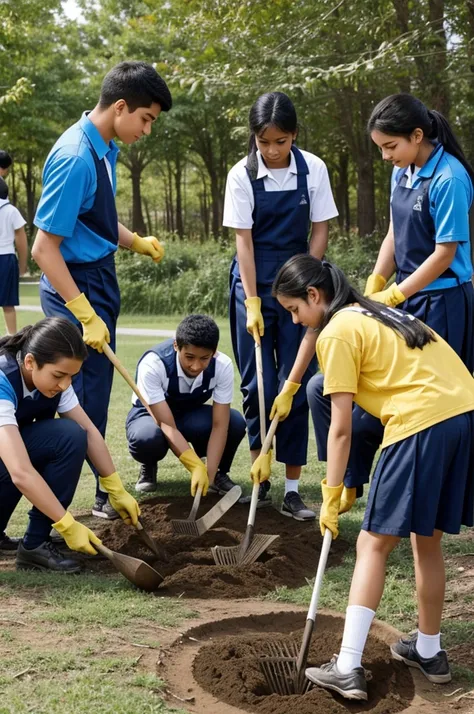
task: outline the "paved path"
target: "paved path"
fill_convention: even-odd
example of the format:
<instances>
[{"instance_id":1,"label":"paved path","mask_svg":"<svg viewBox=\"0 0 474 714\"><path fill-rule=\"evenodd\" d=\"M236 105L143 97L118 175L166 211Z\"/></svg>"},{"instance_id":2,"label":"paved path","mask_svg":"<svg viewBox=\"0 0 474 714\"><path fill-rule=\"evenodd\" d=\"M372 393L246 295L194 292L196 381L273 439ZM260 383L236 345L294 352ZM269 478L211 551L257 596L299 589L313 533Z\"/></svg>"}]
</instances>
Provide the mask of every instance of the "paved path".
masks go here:
<instances>
[{"instance_id":1,"label":"paved path","mask_svg":"<svg viewBox=\"0 0 474 714\"><path fill-rule=\"evenodd\" d=\"M174 330L143 328L142 328L119 327L116 331L118 335L137 336L164 337L174 337L175 333ZM16 307L17 310L34 312L38 313L42 313L42 307L35 305L21 305Z\"/></svg>"}]
</instances>

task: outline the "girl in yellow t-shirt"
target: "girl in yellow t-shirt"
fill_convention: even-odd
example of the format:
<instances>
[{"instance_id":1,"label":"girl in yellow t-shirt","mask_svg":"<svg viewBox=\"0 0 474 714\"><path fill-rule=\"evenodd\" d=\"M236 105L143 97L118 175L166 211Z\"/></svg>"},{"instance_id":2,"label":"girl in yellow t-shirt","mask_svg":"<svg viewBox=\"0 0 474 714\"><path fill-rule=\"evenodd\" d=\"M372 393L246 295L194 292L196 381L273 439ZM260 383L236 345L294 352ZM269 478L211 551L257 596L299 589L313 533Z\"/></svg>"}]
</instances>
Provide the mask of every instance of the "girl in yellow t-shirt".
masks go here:
<instances>
[{"instance_id":1,"label":"girl in yellow t-shirt","mask_svg":"<svg viewBox=\"0 0 474 714\"><path fill-rule=\"evenodd\" d=\"M329 664L307 670L306 675L314 683L333 690L350 699L367 699L367 687L361 660L370 626L383 592L387 558L402 537L411 537L415 566L419 629L415 637L401 640L391 647L393 658L421 670L431 682L447 683L451 678L446 652L440 648L440 626L444 598L445 578L441 541L443 532L458 533L461 525L472 526L474 505L473 453L474 415L474 380L457 354L441 337L413 316L363 297L348 283L343 273L335 266L307 255L297 255L286 262L275 279L273 293L283 307L290 311L294 321L315 329L319 333L316 350L324 379L325 393L331 396L331 422L328 439L327 477L322 482L323 501L320 517L321 533L328 528L336 538L338 534L338 514L348 509L344 496L343 480L350 450L353 401L382 422L385 428L382 450L371 485L367 507L357 545L357 554L340 653ZM253 477L263 478L270 468L261 455L252 468Z\"/></svg>"}]
</instances>

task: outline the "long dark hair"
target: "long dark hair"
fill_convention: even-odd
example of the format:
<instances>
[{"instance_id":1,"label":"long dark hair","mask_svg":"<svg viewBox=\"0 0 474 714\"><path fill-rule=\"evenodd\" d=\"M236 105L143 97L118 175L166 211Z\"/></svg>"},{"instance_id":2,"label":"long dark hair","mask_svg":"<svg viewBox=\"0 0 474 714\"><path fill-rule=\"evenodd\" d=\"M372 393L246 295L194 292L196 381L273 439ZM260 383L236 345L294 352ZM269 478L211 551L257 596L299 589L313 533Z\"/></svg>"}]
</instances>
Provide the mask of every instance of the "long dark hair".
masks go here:
<instances>
[{"instance_id":1,"label":"long dark hair","mask_svg":"<svg viewBox=\"0 0 474 714\"><path fill-rule=\"evenodd\" d=\"M300 298L307 301L308 297L308 288L313 287L323 292L329 304L319 329L323 329L327 325L334 314L344 307L353 303L357 303L364 309L370 313L373 318L400 334L410 348L420 348L432 341L436 341L435 336L429 328L416 318L372 300L361 295L356 289L351 286L343 272L333 264L306 254L300 254L294 256L287 261L280 270L275 279L272 289L273 296L283 295L290 298Z\"/></svg>"},{"instance_id":2,"label":"long dark hair","mask_svg":"<svg viewBox=\"0 0 474 714\"><path fill-rule=\"evenodd\" d=\"M256 153L256 138L270 126L275 126L284 132L293 133L297 133L298 125L296 111L292 102L286 94L279 92L272 92L261 95L252 106L249 115L249 124L250 134L248 148L248 152L247 167L253 179L256 178L258 171L258 165Z\"/></svg>"},{"instance_id":3,"label":"long dark hair","mask_svg":"<svg viewBox=\"0 0 474 714\"><path fill-rule=\"evenodd\" d=\"M20 352L22 363L27 354L31 354L40 369L47 363L52 364L63 358L70 358L84 361L87 356L87 348L79 330L75 325L65 318L59 317L49 317L41 320L34 325L26 326L13 335L0 338L0 354L6 352L13 356Z\"/></svg>"},{"instance_id":4,"label":"long dark hair","mask_svg":"<svg viewBox=\"0 0 474 714\"><path fill-rule=\"evenodd\" d=\"M376 130L389 135L409 137L416 128L420 128L427 139L441 143L445 150L457 158L464 167L474 183L474 171L467 159L447 119L439 112L435 110L430 110L417 98L409 94L402 93L388 96L377 104L372 113L368 122L367 129L369 133Z\"/></svg>"}]
</instances>

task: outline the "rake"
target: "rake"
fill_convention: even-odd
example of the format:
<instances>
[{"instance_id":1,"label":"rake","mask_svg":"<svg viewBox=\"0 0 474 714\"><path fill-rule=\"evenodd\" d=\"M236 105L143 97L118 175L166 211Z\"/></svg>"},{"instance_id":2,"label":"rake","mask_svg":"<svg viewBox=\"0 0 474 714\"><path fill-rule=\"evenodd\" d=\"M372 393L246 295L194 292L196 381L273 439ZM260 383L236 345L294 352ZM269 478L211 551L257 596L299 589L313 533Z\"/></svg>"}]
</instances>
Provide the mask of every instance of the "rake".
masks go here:
<instances>
[{"instance_id":1,"label":"rake","mask_svg":"<svg viewBox=\"0 0 474 714\"><path fill-rule=\"evenodd\" d=\"M311 683L304 676L311 639L314 627L319 597L332 539L332 533L326 528L311 599L301 645L299 652L296 643L280 642L276 641L268 643L268 655L260 657L260 666L270 690L282 696L297 694L303 694L311 687Z\"/></svg>"}]
</instances>

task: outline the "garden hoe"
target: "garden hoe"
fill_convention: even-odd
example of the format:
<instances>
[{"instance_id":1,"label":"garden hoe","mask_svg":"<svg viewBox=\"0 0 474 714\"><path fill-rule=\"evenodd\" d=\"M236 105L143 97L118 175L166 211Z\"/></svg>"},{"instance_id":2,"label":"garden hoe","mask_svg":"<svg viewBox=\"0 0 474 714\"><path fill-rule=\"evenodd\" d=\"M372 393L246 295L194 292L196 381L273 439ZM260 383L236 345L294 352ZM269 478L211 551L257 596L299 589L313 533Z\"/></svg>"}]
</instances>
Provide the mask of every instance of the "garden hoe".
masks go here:
<instances>
[{"instance_id":1,"label":"garden hoe","mask_svg":"<svg viewBox=\"0 0 474 714\"><path fill-rule=\"evenodd\" d=\"M140 559L112 551L102 544L94 544L94 547L103 555L110 560L116 569L138 588L147 591L151 592L156 590L164 579L162 575L148 564Z\"/></svg>"},{"instance_id":2,"label":"garden hoe","mask_svg":"<svg viewBox=\"0 0 474 714\"><path fill-rule=\"evenodd\" d=\"M332 540L332 534L330 530L326 529L320 555L319 562L301 645L298 653L296 642L289 644L283 641L268 643L269 655L261 657L260 662L261 669L272 692L283 696L297 694L304 694L312 685L304 676L310 644L315 622L316 614L323 577Z\"/></svg>"}]
</instances>

